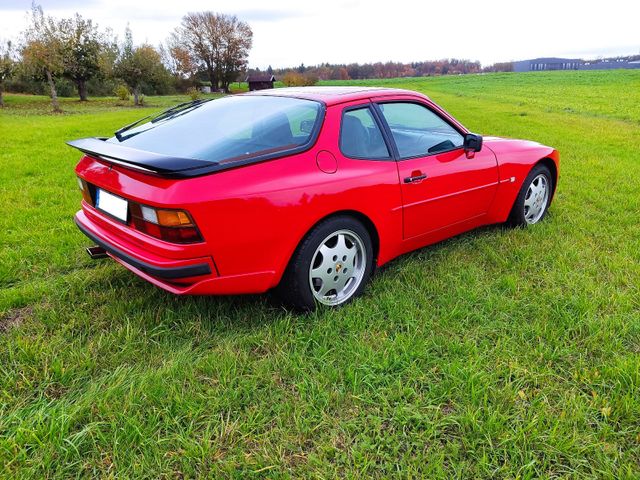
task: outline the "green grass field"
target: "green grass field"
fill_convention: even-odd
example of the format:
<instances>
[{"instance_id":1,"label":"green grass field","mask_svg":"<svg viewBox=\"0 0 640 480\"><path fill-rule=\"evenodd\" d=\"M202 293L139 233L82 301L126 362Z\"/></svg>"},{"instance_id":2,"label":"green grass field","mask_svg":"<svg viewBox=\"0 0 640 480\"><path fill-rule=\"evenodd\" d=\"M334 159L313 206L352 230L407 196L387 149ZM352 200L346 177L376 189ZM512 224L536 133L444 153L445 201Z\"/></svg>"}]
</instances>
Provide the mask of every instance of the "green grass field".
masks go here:
<instances>
[{"instance_id":1,"label":"green grass field","mask_svg":"<svg viewBox=\"0 0 640 480\"><path fill-rule=\"evenodd\" d=\"M547 220L531 229L514 231L491 226L404 256L377 272L365 296L340 309L299 316L275 306L265 297L179 298L158 290L111 261L91 262L82 249L90 243L76 228L71 218L81 202L73 170L78 154L63 141L84 136L110 135L117 127L187 97L149 98L145 110L116 105L116 100L63 101L64 115L49 115L45 98L10 96L0 114L0 476L6 478L185 478L388 477L469 478L639 478L640 470L640 71L505 74L357 82L414 89L428 94L475 132L536 140L559 148L563 166L557 195Z\"/></svg>"}]
</instances>

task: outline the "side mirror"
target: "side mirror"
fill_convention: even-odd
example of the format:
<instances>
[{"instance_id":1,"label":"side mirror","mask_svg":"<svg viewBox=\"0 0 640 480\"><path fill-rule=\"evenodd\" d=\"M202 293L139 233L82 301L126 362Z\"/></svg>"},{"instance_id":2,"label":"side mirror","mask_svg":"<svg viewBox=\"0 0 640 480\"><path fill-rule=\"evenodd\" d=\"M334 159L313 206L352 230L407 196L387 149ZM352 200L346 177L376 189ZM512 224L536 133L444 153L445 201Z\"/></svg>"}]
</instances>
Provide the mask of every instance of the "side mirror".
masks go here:
<instances>
[{"instance_id":1,"label":"side mirror","mask_svg":"<svg viewBox=\"0 0 640 480\"><path fill-rule=\"evenodd\" d=\"M463 145L465 151L470 152L477 152L481 151L483 143L483 139L481 135L473 134L474 133L469 133L465 135Z\"/></svg>"}]
</instances>

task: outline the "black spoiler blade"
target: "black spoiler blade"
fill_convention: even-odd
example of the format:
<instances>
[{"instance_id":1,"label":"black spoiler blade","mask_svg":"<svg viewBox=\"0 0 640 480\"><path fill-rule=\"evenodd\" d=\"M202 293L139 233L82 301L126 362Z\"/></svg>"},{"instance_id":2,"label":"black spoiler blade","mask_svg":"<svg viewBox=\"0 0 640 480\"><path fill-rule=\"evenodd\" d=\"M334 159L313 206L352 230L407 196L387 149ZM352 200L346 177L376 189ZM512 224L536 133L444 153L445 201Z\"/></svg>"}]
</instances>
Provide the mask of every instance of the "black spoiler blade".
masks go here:
<instances>
[{"instance_id":1,"label":"black spoiler blade","mask_svg":"<svg viewBox=\"0 0 640 480\"><path fill-rule=\"evenodd\" d=\"M100 138L91 137L70 141L67 144L96 159L134 169L166 177L179 178L198 176L216 169L216 163L195 159L167 156L151 152L136 149L114 143L108 142Z\"/></svg>"}]
</instances>

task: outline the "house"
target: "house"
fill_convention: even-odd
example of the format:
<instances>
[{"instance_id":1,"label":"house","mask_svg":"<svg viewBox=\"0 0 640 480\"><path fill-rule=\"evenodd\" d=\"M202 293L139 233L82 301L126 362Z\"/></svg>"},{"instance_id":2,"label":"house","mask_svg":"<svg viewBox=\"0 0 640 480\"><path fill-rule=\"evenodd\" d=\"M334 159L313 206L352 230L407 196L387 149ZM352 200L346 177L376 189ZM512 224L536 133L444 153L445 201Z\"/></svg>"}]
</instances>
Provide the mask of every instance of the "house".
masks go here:
<instances>
[{"instance_id":1,"label":"house","mask_svg":"<svg viewBox=\"0 0 640 480\"><path fill-rule=\"evenodd\" d=\"M274 88L275 77L273 75L263 74L261 75L249 75L245 80L249 85L249 91L268 89Z\"/></svg>"}]
</instances>

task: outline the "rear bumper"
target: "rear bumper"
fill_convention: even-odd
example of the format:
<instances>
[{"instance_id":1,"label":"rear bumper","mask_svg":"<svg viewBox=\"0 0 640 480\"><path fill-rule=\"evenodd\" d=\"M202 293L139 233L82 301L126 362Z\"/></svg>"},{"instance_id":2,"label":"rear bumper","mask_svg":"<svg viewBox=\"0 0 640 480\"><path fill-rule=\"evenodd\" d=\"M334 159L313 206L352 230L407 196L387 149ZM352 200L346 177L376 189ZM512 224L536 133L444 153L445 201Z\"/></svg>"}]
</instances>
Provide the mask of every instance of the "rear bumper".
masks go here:
<instances>
[{"instance_id":1,"label":"rear bumper","mask_svg":"<svg viewBox=\"0 0 640 480\"><path fill-rule=\"evenodd\" d=\"M141 260L139 260L101 238L80 222L76 216L75 221L79 229L88 237L107 252L111 256L126 264L130 265L143 272L151 276L166 280L172 280L205 275L209 275L212 273L209 264L205 263L193 264L184 266L168 267L156 266Z\"/></svg>"},{"instance_id":2,"label":"rear bumper","mask_svg":"<svg viewBox=\"0 0 640 480\"><path fill-rule=\"evenodd\" d=\"M226 276L218 276L216 268L211 257L178 260L160 257L156 254L151 254L146 250L134 244L129 244L119 236L113 234L106 228L91 219L81 210L76 215L74 220L79 229L94 242L101 247L114 259L134 273L153 284L165 290L175 294L222 294L261 293L269 289L273 281L275 272L257 272L240 275Z\"/></svg>"}]
</instances>

